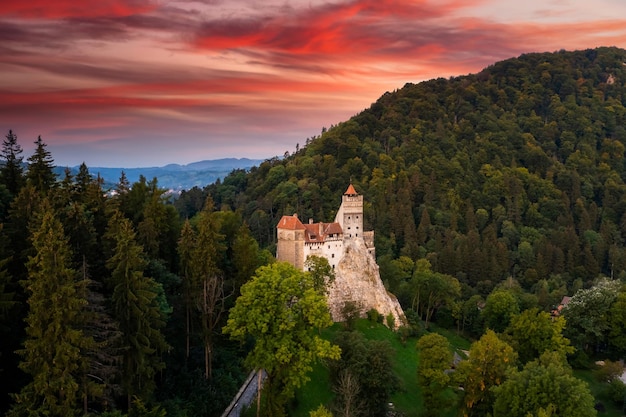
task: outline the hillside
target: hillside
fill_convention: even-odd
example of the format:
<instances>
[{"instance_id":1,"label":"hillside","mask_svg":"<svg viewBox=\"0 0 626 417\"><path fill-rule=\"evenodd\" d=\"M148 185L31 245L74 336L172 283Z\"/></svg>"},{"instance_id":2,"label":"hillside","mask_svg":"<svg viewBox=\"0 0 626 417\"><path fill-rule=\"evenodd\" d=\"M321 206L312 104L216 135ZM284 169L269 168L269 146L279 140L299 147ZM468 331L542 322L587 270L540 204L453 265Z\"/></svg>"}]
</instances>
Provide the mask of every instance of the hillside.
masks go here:
<instances>
[{"instance_id":1,"label":"hillside","mask_svg":"<svg viewBox=\"0 0 626 417\"><path fill-rule=\"evenodd\" d=\"M614 48L600 48L586 51L527 54L491 65L477 74L406 85L396 91L386 93L369 108L311 140L288 158L266 161L248 173L236 172L206 189L218 207L225 205L241 211L260 243L271 248L275 241L275 224L282 215L297 212L301 218L332 219L341 193L350 180L366 200L366 227L375 229L377 254L383 276L392 289L400 285L404 275L391 261L405 255L412 259L427 258L435 270L452 275L483 295L489 293L495 284L512 275L528 290L540 284L553 300L586 284L601 274L618 277L626 268L626 197L624 153L626 142L626 50Z\"/></svg>"}]
</instances>

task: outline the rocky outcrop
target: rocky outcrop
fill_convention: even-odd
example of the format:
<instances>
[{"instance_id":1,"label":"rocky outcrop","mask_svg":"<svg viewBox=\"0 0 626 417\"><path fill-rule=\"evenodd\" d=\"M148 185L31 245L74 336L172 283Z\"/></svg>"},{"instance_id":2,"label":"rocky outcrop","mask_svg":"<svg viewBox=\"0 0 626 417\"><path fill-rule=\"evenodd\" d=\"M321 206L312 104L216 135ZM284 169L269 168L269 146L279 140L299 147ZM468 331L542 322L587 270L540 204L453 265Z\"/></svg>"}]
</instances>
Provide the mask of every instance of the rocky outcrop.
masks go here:
<instances>
[{"instance_id":1,"label":"rocky outcrop","mask_svg":"<svg viewBox=\"0 0 626 417\"><path fill-rule=\"evenodd\" d=\"M368 311L375 308L384 318L391 314L394 318L394 324L396 328L406 321L404 313L396 297L387 291L382 282L379 272L379 268L373 256L369 254L366 246L361 238L344 240L344 250L343 255L335 269L335 281L329 285L328 302L333 320L337 322L344 321L343 308L347 302L353 302L359 309L362 317Z\"/></svg>"}]
</instances>

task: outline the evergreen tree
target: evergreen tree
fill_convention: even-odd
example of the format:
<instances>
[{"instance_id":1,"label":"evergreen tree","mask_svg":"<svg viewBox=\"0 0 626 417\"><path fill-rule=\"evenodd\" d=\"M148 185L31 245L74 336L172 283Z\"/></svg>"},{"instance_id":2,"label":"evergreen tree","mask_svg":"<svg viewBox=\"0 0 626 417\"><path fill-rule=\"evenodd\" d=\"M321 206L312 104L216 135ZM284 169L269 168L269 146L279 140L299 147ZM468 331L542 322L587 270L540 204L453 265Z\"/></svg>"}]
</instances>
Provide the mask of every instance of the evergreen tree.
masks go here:
<instances>
[{"instance_id":1,"label":"evergreen tree","mask_svg":"<svg viewBox=\"0 0 626 417\"><path fill-rule=\"evenodd\" d=\"M119 383L121 375L120 365L124 348L121 342L122 335L118 324L112 317L100 284L87 278L85 273L84 278L87 282L87 294L86 318L84 330L87 335L93 338L94 342L93 348L86 351L88 359L88 368L82 376L82 381L85 395L83 399L83 410L86 415L89 409L98 409L107 410L115 404L115 398L121 394L122 390ZM87 269L84 264L83 270Z\"/></svg>"},{"instance_id":2,"label":"evergreen tree","mask_svg":"<svg viewBox=\"0 0 626 417\"><path fill-rule=\"evenodd\" d=\"M0 177L9 192L14 196L18 194L25 181L24 176L24 171L22 165L23 160L21 147L17 142L17 135L12 132L10 129L4 141L3 140L1 155L4 160L4 164L0 169Z\"/></svg>"},{"instance_id":3,"label":"evergreen tree","mask_svg":"<svg viewBox=\"0 0 626 417\"><path fill-rule=\"evenodd\" d=\"M195 310L195 296L197 285L193 271L193 265L196 241L195 233L189 221L186 220L181 231L181 235L178 244L178 252L180 260L180 271L183 287L183 302L185 310L186 355L187 360L190 354L191 335L193 311Z\"/></svg>"},{"instance_id":4,"label":"evergreen tree","mask_svg":"<svg viewBox=\"0 0 626 417\"><path fill-rule=\"evenodd\" d=\"M27 177L28 182L34 186L40 193L46 193L52 188L53 188L56 181L56 175L53 170L54 166L54 161L51 156L51 153L46 149L47 145L42 140L40 135L35 143L36 148L34 153L28 159L29 164L28 168Z\"/></svg>"},{"instance_id":5,"label":"evergreen tree","mask_svg":"<svg viewBox=\"0 0 626 417\"><path fill-rule=\"evenodd\" d=\"M192 267L193 279L191 285L191 296L195 301L199 314L205 361L205 378L210 379L212 375L212 368L214 339L213 335L223 313L225 309L224 302L225 298L223 273L218 266L218 262L224 249L223 241L225 237L218 232L219 228L218 218L213 211L213 201L208 198L205 206L198 218L198 229L193 248Z\"/></svg>"},{"instance_id":6,"label":"evergreen tree","mask_svg":"<svg viewBox=\"0 0 626 417\"><path fill-rule=\"evenodd\" d=\"M155 387L154 379L158 371L165 369L161 354L169 348L161 331L165 324L158 302L158 284L151 278L144 275L146 264L142 247L136 242L135 233L129 220L116 211L109 224L109 235L113 239L115 247L113 256L107 261L107 266L111 271L111 283L113 287L112 303L115 317L119 323L119 328L122 333L123 359L122 386L128 396L129 406L132 397L138 397L144 401L148 400Z\"/></svg>"},{"instance_id":7,"label":"evergreen tree","mask_svg":"<svg viewBox=\"0 0 626 417\"><path fill-rule=\"evenodd\" d=\"M60 222L56 218L48 202L44 202L41 223L32 234L32 238L35 255L30 257L28 263L28 278L23 284L28 293L27 338L24 344L24 349L19 352L23 359L19 367L32 376L32 380L15 397L15 403L8 415L12 416L29 415L74 416L79 414L78 404L81 397L80 375L86 368L87 361L82 351L93 346L93 339L85 335L80 328L84 321L83 309L86 303L85 295L85 281L77 279L77 272L70 268L71 253Z\"/></svg>"}]
</instances>

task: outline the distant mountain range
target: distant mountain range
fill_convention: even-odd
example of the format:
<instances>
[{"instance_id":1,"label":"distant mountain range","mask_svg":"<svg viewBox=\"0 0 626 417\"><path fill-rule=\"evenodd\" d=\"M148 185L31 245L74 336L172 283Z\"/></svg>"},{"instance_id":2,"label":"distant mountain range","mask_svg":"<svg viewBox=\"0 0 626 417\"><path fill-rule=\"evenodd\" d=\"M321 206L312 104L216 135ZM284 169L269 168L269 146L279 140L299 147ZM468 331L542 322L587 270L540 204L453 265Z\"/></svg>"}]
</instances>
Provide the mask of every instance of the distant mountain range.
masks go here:
<instances>
[{"instance_id":1,"label":"distant mountain range","mask_svg":"<svg viewBox=\"0 0 626 417\"><path fill-rule=\"evenodd\" d=\"M232 171L238 169L247 169L260 164L263 160L240 158L224 158L213 160L207 160L191 163L186 165L172 164L161 167L127 168L93 167L89 167L89 173L95 177L99 174L105 181L104 188L108 190L117 184L123 171L131 184L139 180L142 174L148 181L156 177L158 181L158 185L162 188L178 191L190 189L194 187L204 188L206 185L214 183L217 179L222 179ZM63 178L66 167L59 167L54 168L60 179ZM79 166L70 167L73 176L78 172Z\"/></svg>"}]
</instances>

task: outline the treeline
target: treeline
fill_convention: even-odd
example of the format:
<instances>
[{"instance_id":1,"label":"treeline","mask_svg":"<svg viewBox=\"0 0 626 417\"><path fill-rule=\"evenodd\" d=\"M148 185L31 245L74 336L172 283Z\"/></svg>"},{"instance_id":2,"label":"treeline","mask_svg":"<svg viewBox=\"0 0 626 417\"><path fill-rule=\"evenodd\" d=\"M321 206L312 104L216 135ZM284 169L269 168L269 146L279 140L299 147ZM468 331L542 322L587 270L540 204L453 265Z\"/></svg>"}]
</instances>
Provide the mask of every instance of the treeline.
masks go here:
<instances>
[{"instance_id":1,"label":"treeline","mask_svg":"<svg viewBox=\"0 0 626 417\"><path fill-rule=\"evenodd\" d=\"M42 415L72 416L85 414L151 416L218 416L227 406L245 376L242 346L227 341L221 333L229 307L233 305L241 284L247 281L258 266L271 262L272 256L257 246L240 214L229 210L216 211L210 199L202 203L196 216L182 217L157 184L157 179L129 183L123 173L115 189L107 193L100 177L93 177L84 163L74 177L68 169L62 179L54 174L54 160L40 136L34 152L25 163L16 134L10 130L2 144L0 174L0 387L0 412L9 416Z\"/></svg>"}]
</instances>

